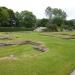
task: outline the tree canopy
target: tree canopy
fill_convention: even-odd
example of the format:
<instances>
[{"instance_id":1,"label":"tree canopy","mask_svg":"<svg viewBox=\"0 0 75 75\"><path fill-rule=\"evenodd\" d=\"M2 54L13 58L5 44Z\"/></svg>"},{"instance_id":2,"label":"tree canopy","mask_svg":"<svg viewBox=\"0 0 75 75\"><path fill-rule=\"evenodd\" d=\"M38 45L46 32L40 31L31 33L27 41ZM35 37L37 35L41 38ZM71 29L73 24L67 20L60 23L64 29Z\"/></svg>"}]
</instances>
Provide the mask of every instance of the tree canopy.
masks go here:
<instances>
[{"instance_id":1,"label":"tree canopy","mask_svg":"<svg viewBox=\"0 0 75 75\"><path fill-rule=\"evenodd\" d=\"M56 8L47 7L45 11L46 15L50 18L48 19L52 19L56 17L59 17L63 19L66 19L67 15L66 16L66 12L60 9Z\"/></svg>"},{"instance_id":2,"label":"tree canopy","mask_svg":"<svg viewBox=\"0 0 75 75\"><path fill-rule=\"evenodd\" d=\"M9 9L5 7L0 7L0 26L5 27L13 26L13 24L15 23L15 19L14 21L15 17L13 10Z\"/></svg>"},{"instance_id":3,"label":"tree canopy","mask_svg":"<svg viewBox=\"0 0 75 75\"><path fill-rule=\"evenodd\" d=\"M63 29L64 21L64 19L65 21L67 16L66 12L61 9L55 8L47 7L45 11L47 16L48 16L49 19L48 28L51 28L49 29L55 31L56 30L57 32L58 28ZM56 28L55 29L55 27L56 27ZM53 28L54 28L54 29L53 30Z\"/></svg>"},{"instance_id":4,"label":"tree canopy","mask_svg":"<svg viewBox=\"0 0 75 75\"><path fill-rule=\"evenodd\" d=\"M22 27L31 29L31 30L37 27L47 27L48 29L48 31L56 31L65 29L70 30L74 30L75 28L75 20L66 20L67 15L66 12L61 9L55 8L47 7L45 11L46 15L48 18L37 19L35 15L34 16L33 12L25 10L24 10L20 12L15 12L11 9L4 7L0 7L0 27Z\"/></svg>"},{"instance_id":5,"label":"tree canopy","mask_svg":"<svg viewBox=\"0 0 75 75\"><path fill-rule=\"evenodd\" d=\"M20 24L20 26L23 26L27 28L31 28L35 26L36 22L36 18L35 14L34 16L32 12L28 11L23 11L19 13L17 12L15 13L17 22L17 24Z\"/></svg>"}]
</instances>

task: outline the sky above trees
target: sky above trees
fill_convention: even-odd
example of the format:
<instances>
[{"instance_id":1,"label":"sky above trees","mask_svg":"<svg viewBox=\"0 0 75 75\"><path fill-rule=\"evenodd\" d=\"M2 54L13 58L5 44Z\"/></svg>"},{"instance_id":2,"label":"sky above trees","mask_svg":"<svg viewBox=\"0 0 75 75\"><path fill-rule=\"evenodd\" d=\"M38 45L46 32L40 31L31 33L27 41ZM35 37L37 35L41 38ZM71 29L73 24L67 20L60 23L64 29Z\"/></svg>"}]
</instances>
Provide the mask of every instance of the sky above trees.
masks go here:
<instances>
[{"instance_id":1,"label":"sky above trees","mask_svg":"<svg viewBox=\"0 0 75 75\"><path fill-rule=\"evenodd\" d=\"M15 11L19 11L28 10L33 12L37 17L38 18L42 18L46 17L45 14L45 9L49 6L53 8L60 8L64 10L67 14L68 17L66 18L70 19L74 19L75 17L75 0L0 0L0 6L5 6L9 8L14 10Z\"/></svg>"}]
</instances>

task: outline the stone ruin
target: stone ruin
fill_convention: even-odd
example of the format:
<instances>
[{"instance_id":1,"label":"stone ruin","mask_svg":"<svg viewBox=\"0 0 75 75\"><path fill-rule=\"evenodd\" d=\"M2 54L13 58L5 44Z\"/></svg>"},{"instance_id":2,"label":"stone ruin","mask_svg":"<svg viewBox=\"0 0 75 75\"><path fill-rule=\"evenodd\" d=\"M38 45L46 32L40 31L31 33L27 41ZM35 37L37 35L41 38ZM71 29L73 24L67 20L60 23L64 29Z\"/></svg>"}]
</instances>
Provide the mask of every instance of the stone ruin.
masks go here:
<instances>
[{"instance_id":1,"label":"stone ruin","mask_svg":"<svg viewBox=\"0 0 75 75\"><path fill-rule=\"evenodd\" d=\"M11 43L13 42L1 43L0 42L0 47L3 46L7 46L20 45L24 45L28 44L32 45L33 49L43 52L47 51L47 48L40 42L36 42L29 40L25 40L27 41L20 41Z\"/></svg>"},{"instance_id":2,"label":"stone ruin","mask_svg":"<svg viewBox=\"0 0 75 75\"><path fill-rule=\"evenodd\" d=\"M0 40L13 40L8 36L0 36Z\"/></svg>"}]
</instances>

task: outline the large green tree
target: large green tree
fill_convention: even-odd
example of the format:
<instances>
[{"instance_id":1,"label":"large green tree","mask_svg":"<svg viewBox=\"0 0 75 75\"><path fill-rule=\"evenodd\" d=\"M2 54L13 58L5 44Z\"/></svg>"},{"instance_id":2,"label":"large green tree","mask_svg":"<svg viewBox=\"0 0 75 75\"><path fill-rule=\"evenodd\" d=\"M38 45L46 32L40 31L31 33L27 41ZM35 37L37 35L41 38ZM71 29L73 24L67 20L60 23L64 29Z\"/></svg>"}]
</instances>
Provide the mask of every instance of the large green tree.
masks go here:
<instances>
[{"instance_id":1,"label":"large green tree","mask_svg":"<svg viewBox=\"0 0 75 75\"><path fill-rule=\"evenodd\" d=\"M0 26L2 27L6 27L13 26L15 23L15 16L13 10L9 9L5 7L0 7Z\"/></svg>"},{"instance_id":2,"label":"large green tree","mask_svg":"<svg viewBox=\"0 0 75 75\"><path fill-rule=\"evenodd\" d=\"M16 20L18 25L19 23L19 25L27 28L31 28L35 27L36 23L36 18L34 14L32 12L28 11L23 11L19 13L17 11L16 14Z\"/></svg>"},{"instance_id":3,"label":"large green tree","mask_svg":"<svg viewBox=\"0 0 75 75\"><path fill-rule=\"evenodd\" d=\"M57 31L59 27L61 30L62 30L64 26L64 20L66 20L66 16L67 16L65 11L64 11L61 9L55 8L47 7L45 11L47 16L48 16L49 19L48 28L51 28L49 29L55 31L56 30ZM56 27L56 28L55 29L55 27ZM53 30L53 28L54 28L54 29Z\"/></svg>"}]
</instances>

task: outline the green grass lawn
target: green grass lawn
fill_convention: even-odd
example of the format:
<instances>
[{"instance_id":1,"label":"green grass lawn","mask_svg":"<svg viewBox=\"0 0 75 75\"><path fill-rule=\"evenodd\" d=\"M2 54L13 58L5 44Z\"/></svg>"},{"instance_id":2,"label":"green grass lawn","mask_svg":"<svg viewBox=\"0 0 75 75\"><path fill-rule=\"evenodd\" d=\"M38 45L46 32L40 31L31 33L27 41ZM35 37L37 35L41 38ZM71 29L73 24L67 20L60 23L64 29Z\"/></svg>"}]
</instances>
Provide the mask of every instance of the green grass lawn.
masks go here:
<instances>
[{"instance_id":1,"label":"green grass lawn","mask_svg":"<svg viewBox=\"0 0 75 75\"><path fill-rule=\"evenodd\" d=\"M66 40L61 38L62 37L68 37L68 35L65 35L59 36L64 33L65 34L74 35L75 33L75 32L65 32L61 33L57 32L56 34L56 32L50 33L44 33L28 32L9 32L11 33L0 32L0 36L3 35L8 35L13 39L11 40L0 40L0 42L11 42L23 40L29 40L42 42L45 46L46 47L48 48L48 51L44 52L41 52L33 49L31 45L22 45L10 46L0 47L0 59L4 57L9 57L7 56L13 55L17 58L19 58L19 60L15 60L9 59L0 60L0 75L70 75L70 74L75 68L75 40L73 39ZM41 34L49 34L46 36Z\"/></svg>"}]
</instances>

